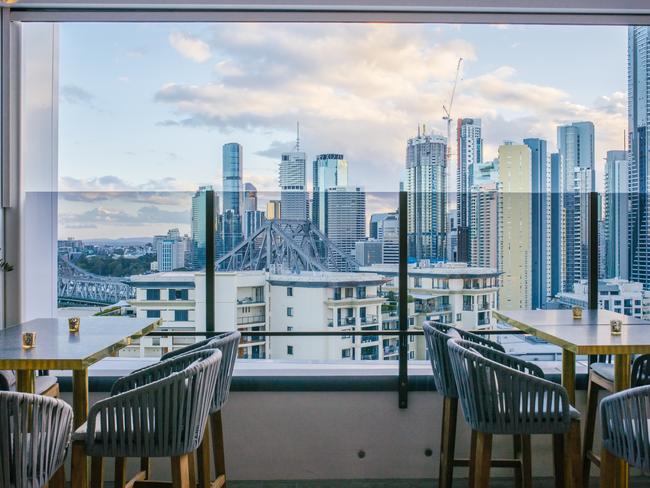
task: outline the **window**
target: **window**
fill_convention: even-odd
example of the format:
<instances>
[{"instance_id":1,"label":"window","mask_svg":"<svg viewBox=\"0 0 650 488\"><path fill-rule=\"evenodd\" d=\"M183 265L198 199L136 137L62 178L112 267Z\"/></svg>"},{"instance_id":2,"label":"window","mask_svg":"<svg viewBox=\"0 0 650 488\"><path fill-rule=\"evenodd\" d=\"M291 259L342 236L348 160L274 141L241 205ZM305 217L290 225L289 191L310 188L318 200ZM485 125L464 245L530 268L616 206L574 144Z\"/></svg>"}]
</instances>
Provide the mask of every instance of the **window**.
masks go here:
<instances>
[{"instance_id":1,"label":"window","mask_svg":"<svg viewBox=\"0 0 650 488\"><path fill-rule=\"evenodd\" d=\"M287 325L286 330L289 332L293 331L294 327L293 329L293 326L288 326Z\"/></svg>"},{"instance_id":2,"label":"window","mask_svg":"<svg viewBox=\"0 0 650 488\"><path fill-rule=\"evenodd\" d=\"M160 300L160 290L158 289L147 289L146 292L146 299L149 300Z\"/></svg>"},{"instance_id":3,"label":"window","mask_svg":"<svg viewBox=\"0 0 650 488\"><path fill-rule=\"evenodd\" d=\"M325 60L311 56L330 24L224 24L151 24L144 34L137 24L119 25L121 43L119 48L104 41L116 38L116 24L60 24L59 71L43 79L57 78L59 110L49 118L58 123L59 149L60 202L58 256L65 280L80 268L105 282L126 282L137 276L143 288L158 285L171 300L189 300L190 293L172 275L187 277L206 267L201 228L205 192L198 186L204 182L220 189L215 246L218 260L258 230L263 213L268 224L287 210L281 190L298 195L297 211L305 212L309 200L312 224L335 245L314 244L319 249L343 249L342 255L328 256L328 265L340 267L350 255L369 260L363 267L395 265L395 237L406 237L414 287L408 320L411 327L433 317L449 324L465 318L467 327L496 324L489 312L496 304L507 309L537 308L546 297L571 290L581 280L583 241L579 235L584 209L560 200L560 232L550 232L553 224L518 212L538 206L532 181L537 176L548 182L565 146L574 144L572 132L590 127L570 127L558 138L558 126L587 118L594 123L594 179L589 171L575 181L593 181L604 195L604 167L597 167L625 129L626 121L626 34L624 27L522 26L504 32L491 26L340 24L327 38L340 48ZM312 288L301 286L300 301L287 300L268 282L232 282L227 285L252 300L237 307L249 320L282 324L283 315L305 317L303 306L317 327L355 323L346 311L340 320L328 297L366 300L368 315L357 314L357 327L380 316L394 326L397 320L397 280L393 273L378 274L380 284L358 283L340 270L316 304ZM525 260L538 255L540 236L569 236L561 258L549 263L578 274L533 297L533 290L552 280L538 269L518 274ZM514 186L503 190L509 197L500 203L493 183L505 183L509 163L530 152L530 169L548 166L547 174L530 176L530 194L522 197ZM460 82L451 133L438 117L432 126L416 127L417 121L430 116L426 99L448 100L457 60L462 57ZM294 152L285 142L294 139L294 124L286 122L296 113L304 114L309 139L348 154L317 154L312 146ZM279 165L291 163L305 153L301 169L309 186L322 175L322 192L310 193L294 181L276 184ZM531 59L548 59L560 49L582 66L543 71ZM408 194L409 229L396 228L397 190L401 181ZM297 260L269 265L274 271L287 270L296 279L284 283L286 297L294 297L292 283L306 278ZM224 180L215 178L214 164L232 163L236 197L221 192ZM169 40L179 36L207 46L197 59ZM369 71L355 84L329 75L333 66L353 74L361 64ZM339 196L330 185L344 182L346 186L365 185L364 196ZM285 80L299 74L305 90L291 90L271 75L281 71ZM268 114L260 114L245 94L275 101ZM461 304L437 299L480 289L481 299L464 298ZM245 50L228 34L256 32ZM264 30L302 46L300 57ZM508 261L504 275L488 273L502 257ZM355 118L352 124L338 110L342 99ZM146 290L146 300L161 300L160 290ZM427 65L437 68L425 76L414 67ZM243 251L233 266L255 258ZM625 311L643 308L637 301L625 303ZM176 185L190 191L158 193ZM449 174L432 174L436 166L448 168ZM527 224L525 239L516 237L522 224ZM121 59L121 63L96 63L96 59ZM324 94L316 106L308 94ZM133 287L127 285L125 299L133 300ZM548 202L543 217L558 209ZM331 114L318 113L321 106L331 106ZM456 188L458 182L468 184L464 194ZM422 359L422 343L417 344L416 357ZM414 50L400 50L397 45L414 45ZM22 89L26 101L38 99ZM538 221L547 227L527 228ZM114 117L102 117L109 107ZM76 49L81 40L89 49ZM211 107L226 108L216 115ZM418 153L429 159L415 161ZM431 188L415 187L425 181ZM564 227L575 224L570 235ZM459 193L459 208L452 193ZM428 296L435 287L435 301Z\"/></svg>"},{"instance_id":4,"label":"window","mask_svg":"<svg viewBox=\"0 0 650 488\"><path fill-rule=\"evenodd\" d=\"M175 310L174 315L174 320L177 322L187 322L189 319L189 314L188 310Z\"/></svg>"},{"instance_id":5,"label":"window","mask_svg":"<svg viewBox=\"0 0 650 488\"><path fill-rule=\"evenodd\" d=\"M340 356L344 359L347 359L351 357L351 349L349 348L347 348L342 350L342 355Z\"/></svg>"},{"instance_id":6,"label":"window","mask_svg":"<svg viewBox=\"0 0 650 488\"><path fill-rule=\"evenodd\" d=\"M159 310L147 310L146 313L147 318L160 318L161 316L161 311Z\"/></svg>"},{"instance_id":7,"label":"window","mask_svg":"<svg viewBox=\"0 0 650 488\"><path fill-rule=\"evenodd\" d=\"M288 345L287 348L287 355L291 355L290 356L294 354L294 349L292 345Z\"/></svg>"},{"instance_id":8,"label":"window","mask_svg":"<svg viewBox=\"0 0 650 488\"><path fill-rule=\"evenodd\" d=\"M170 289L169 292L169 299L170 301L179 300L188 300L188 290L184 289Z\"/></svg>"}]
</instances>

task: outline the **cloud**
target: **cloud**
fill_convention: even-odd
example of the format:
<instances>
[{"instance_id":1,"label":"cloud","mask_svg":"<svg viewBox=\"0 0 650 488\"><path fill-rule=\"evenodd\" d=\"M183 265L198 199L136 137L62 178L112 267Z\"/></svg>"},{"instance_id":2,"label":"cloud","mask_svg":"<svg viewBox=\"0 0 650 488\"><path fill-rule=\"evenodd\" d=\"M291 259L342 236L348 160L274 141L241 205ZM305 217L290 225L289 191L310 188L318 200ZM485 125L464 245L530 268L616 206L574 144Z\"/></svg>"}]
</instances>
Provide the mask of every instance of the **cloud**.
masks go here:
<instances>
[{"instance_id":1,"label":"cloud","mask_svg":"<svg viewBox=\"0 0 650 488\"><path fill-rule=\"evenodd\" d=\"M67 84L60 87L60 99L64 102L72 104L84 105L94 107L94 95L85 89L77 85L71 84Z\"/></svg>"},{"instance_id":2,"label":"cloud","mask_svg":"<svg viewBox=\"0 0 650 488\"><path fill-rule=\"evenodd\" d=\"M182 32L175 31L170 34L169 39L171 46L183 56L198 63L204 62L211 58L212 54L211 53L210 47L205 41Z\"/></svg>"},{"instance_id":3,"label":"cloud","mask_svg":"<svg viewBox=\"0 0 650 488\"><path fill-rule=\"evenodd\" d=\"M311 24L269 29L268 24L219 25L203 38L215 60L214 80L204 83L166 83L157 90L153 100L170 108L170 115L159 122L159 126L215 129L223 133L245 130L261 133L291 133L297 119L301 124L301 144L310 157L321 152L343 152L350 162L350 182L367 186L369 191L394 190L404 164L405 142L417 132L417 123L427 123L427 128L446 133L442 120L442 104L447 105L459 56L464 58L464 73L458 87L454 108L454 117L479 117L483 119L486 160L496 156L496 149L503 139L520 140L525 137L545 137L553 150L557 125L578 120L592 120L596 126L597 161L609 149L620 146L620 135L625 126L625 95L621 93L608 94L589 104L575 103L566 91L556 86L530 82L515 68L506 64L480 71L475 46L454 33L444 38L424 25L377 25ZM256 156L275 158L290 145L277 138L267 148L255 152Z\"/></svg>"},{"instance_id":4,"label":"cloud","mask_svg":"<svg viewBox=\"0 0 650 488\"><path fill-rule=\"evenodd\" d=\"M257 155L262 156L277 160L280 158L282 153L292 151L295 147L295 141L282 142L280 141L274 140L267 149L261 150L254 153Z\"/></svg>"},{"instance_id":5,"label":"cloud","mask_svg":"<svg viewBox=\"0 0 650 488\"><path fill-rule=\"evenodd\" d=\"M179 183L175 178L168 177L156 180L152 179L140 184L133 184L113 175L104 175L104 176L82 179L70 177L61 177L59 181L59 198L66 201L75 202L102 202L107 201L141 203L149 203L161 205L186 205L195 189Z\"/></svg>"},{"instance_id":6,"label":"cloud","mask_svg":"<svg viewBox=\"0 0 650 488\"><path fill-rule=\"evenodd\" d=\"M180 223L185 224L190 220L190 212L186 211L171 211L163 210L155 206L146 206L139 208L135 214L111 207L100 206L81 213L65 213L60 216L60 220L66 227L81 228L86 228L90 225L105 226L140 226L148 224L155 224L159 223L172 224Z\"/></svg>"}]
</instances>

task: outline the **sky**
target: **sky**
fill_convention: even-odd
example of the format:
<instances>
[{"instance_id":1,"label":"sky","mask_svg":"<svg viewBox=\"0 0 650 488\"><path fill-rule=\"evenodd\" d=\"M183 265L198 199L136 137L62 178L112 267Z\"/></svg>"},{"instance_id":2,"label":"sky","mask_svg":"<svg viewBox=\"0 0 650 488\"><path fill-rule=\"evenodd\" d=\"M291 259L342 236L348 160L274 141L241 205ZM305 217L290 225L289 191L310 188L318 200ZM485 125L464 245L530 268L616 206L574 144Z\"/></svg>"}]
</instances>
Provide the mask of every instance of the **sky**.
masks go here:
<instances>
[{"instance_id":1,"label":"sky","mask_svg":"<svg viewBox=\"0 0 650 488\"><path fill-rule=\"evenodd\" d=\"M547 138L550 150L555 150L556 125L585 119L595 123L597 179L602 186L602 162L607 150L623 148L626 123L626 79L627 31L625 27L377 24L137 24L60 24L59 63L59 119L60 237L92 238L150 236L175 226L188 233L190 195L200 184L221 187L221 146L228 142L240 142L244 149L244 180L257 186L262 201L276 193L279 154L294 147L296 121L300 122L301 149L307 153L309 180L311 159L318 153L342 152L349 161L349 183L366 187L369 212L396 207L399 180L404 171L406 139L417 134L418 124L445 136L442 106L448 104L459 56L463 61L452 116L482 118L485 160L494 159L503 140L521 141L525 137Z\"/></svg>"}]
</instances>

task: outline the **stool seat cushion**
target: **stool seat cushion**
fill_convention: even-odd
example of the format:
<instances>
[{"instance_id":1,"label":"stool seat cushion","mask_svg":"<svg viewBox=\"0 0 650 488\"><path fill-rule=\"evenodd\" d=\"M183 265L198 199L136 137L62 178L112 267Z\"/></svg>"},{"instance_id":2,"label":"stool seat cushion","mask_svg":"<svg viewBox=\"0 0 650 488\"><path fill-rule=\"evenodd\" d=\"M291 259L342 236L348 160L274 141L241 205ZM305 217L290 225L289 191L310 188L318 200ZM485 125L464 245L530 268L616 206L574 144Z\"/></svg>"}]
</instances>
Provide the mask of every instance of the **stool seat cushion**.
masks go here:
<instances>
[{"instance_id":1,"label":"stool seat cushion","mask_svg":"<svg viewBox=\"0 0 650 488\"><path fill-rule=\"evenodd\" d=\"M591 365L591 371L602 378L612 382L614 381L614 366L612 363L608 363L596 362Z\"/></svg>"}]
</instances>

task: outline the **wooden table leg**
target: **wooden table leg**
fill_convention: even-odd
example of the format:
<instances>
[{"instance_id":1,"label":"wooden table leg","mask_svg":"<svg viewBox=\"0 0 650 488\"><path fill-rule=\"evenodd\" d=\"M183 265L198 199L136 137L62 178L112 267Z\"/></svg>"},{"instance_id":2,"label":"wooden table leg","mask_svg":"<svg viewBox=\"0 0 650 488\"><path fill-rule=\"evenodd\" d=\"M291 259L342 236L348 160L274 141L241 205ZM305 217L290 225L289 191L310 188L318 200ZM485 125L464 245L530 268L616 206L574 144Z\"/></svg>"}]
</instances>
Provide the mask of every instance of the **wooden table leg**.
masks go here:
<instances>
[{"instance_id":1,"label":"wooden table leg","mask_svg":"<svg viewBox=\"0 0 650 488\"><path fill-rule=\"evenodd\" d=\"M88 369L81 369L79 370L73 370L73 403L74 425L75 430L87 420L88 410Z\"/></svg>"},{"instance_id":2,"label":"wooden table leg","mask_svg":"<svg viewBox=\"0 0 650 488\"><path fill-rule=\"evenodd\" d=\"M631 378L631 359L630 355L624 354L614 356L614 366L615 372L614 389L616 393L630 388ZM629 471L627 463L622 460L618 459L611 464L616 465L615 484L615 488L627 488L629 485ZM601 465L601 473L603 469Z\"/></svg>"},{"instance_id":3,"label":"wooden table leg","mask_svg":"<svg viewBox=\"0 0 650 488\"><path fill-rule=\"evenodd\" d=\"M16 370L16 385L17 391L27 393L35 393L35 385L34 370Z\"/></svg>"},{"instance_id":4,"label":"wooden table leg","mask_svg":"<svg viewBox=\"0 0 650 488\"><path fill-rule=\"evenodd\" d=\"M78 370L73 370L73 424L75 430L87 420L88 412L88 369L80 369ZM84 457L84 461L78 463L79 477L79 486L86 487L88 478L88 460Z\"/></svg>"},{"instance_id":5,"label":"wooden table leg","mask_svg":"<svg viewBox=\"0 0 650 488\"><path fill-rule=\"evenodd\" d=\"M575 353L569 350L563 349L562 356L562 376L561 381L567 392L570 404L575 406L575 380L576 358Z\"/></svg>"}]
</instances>

